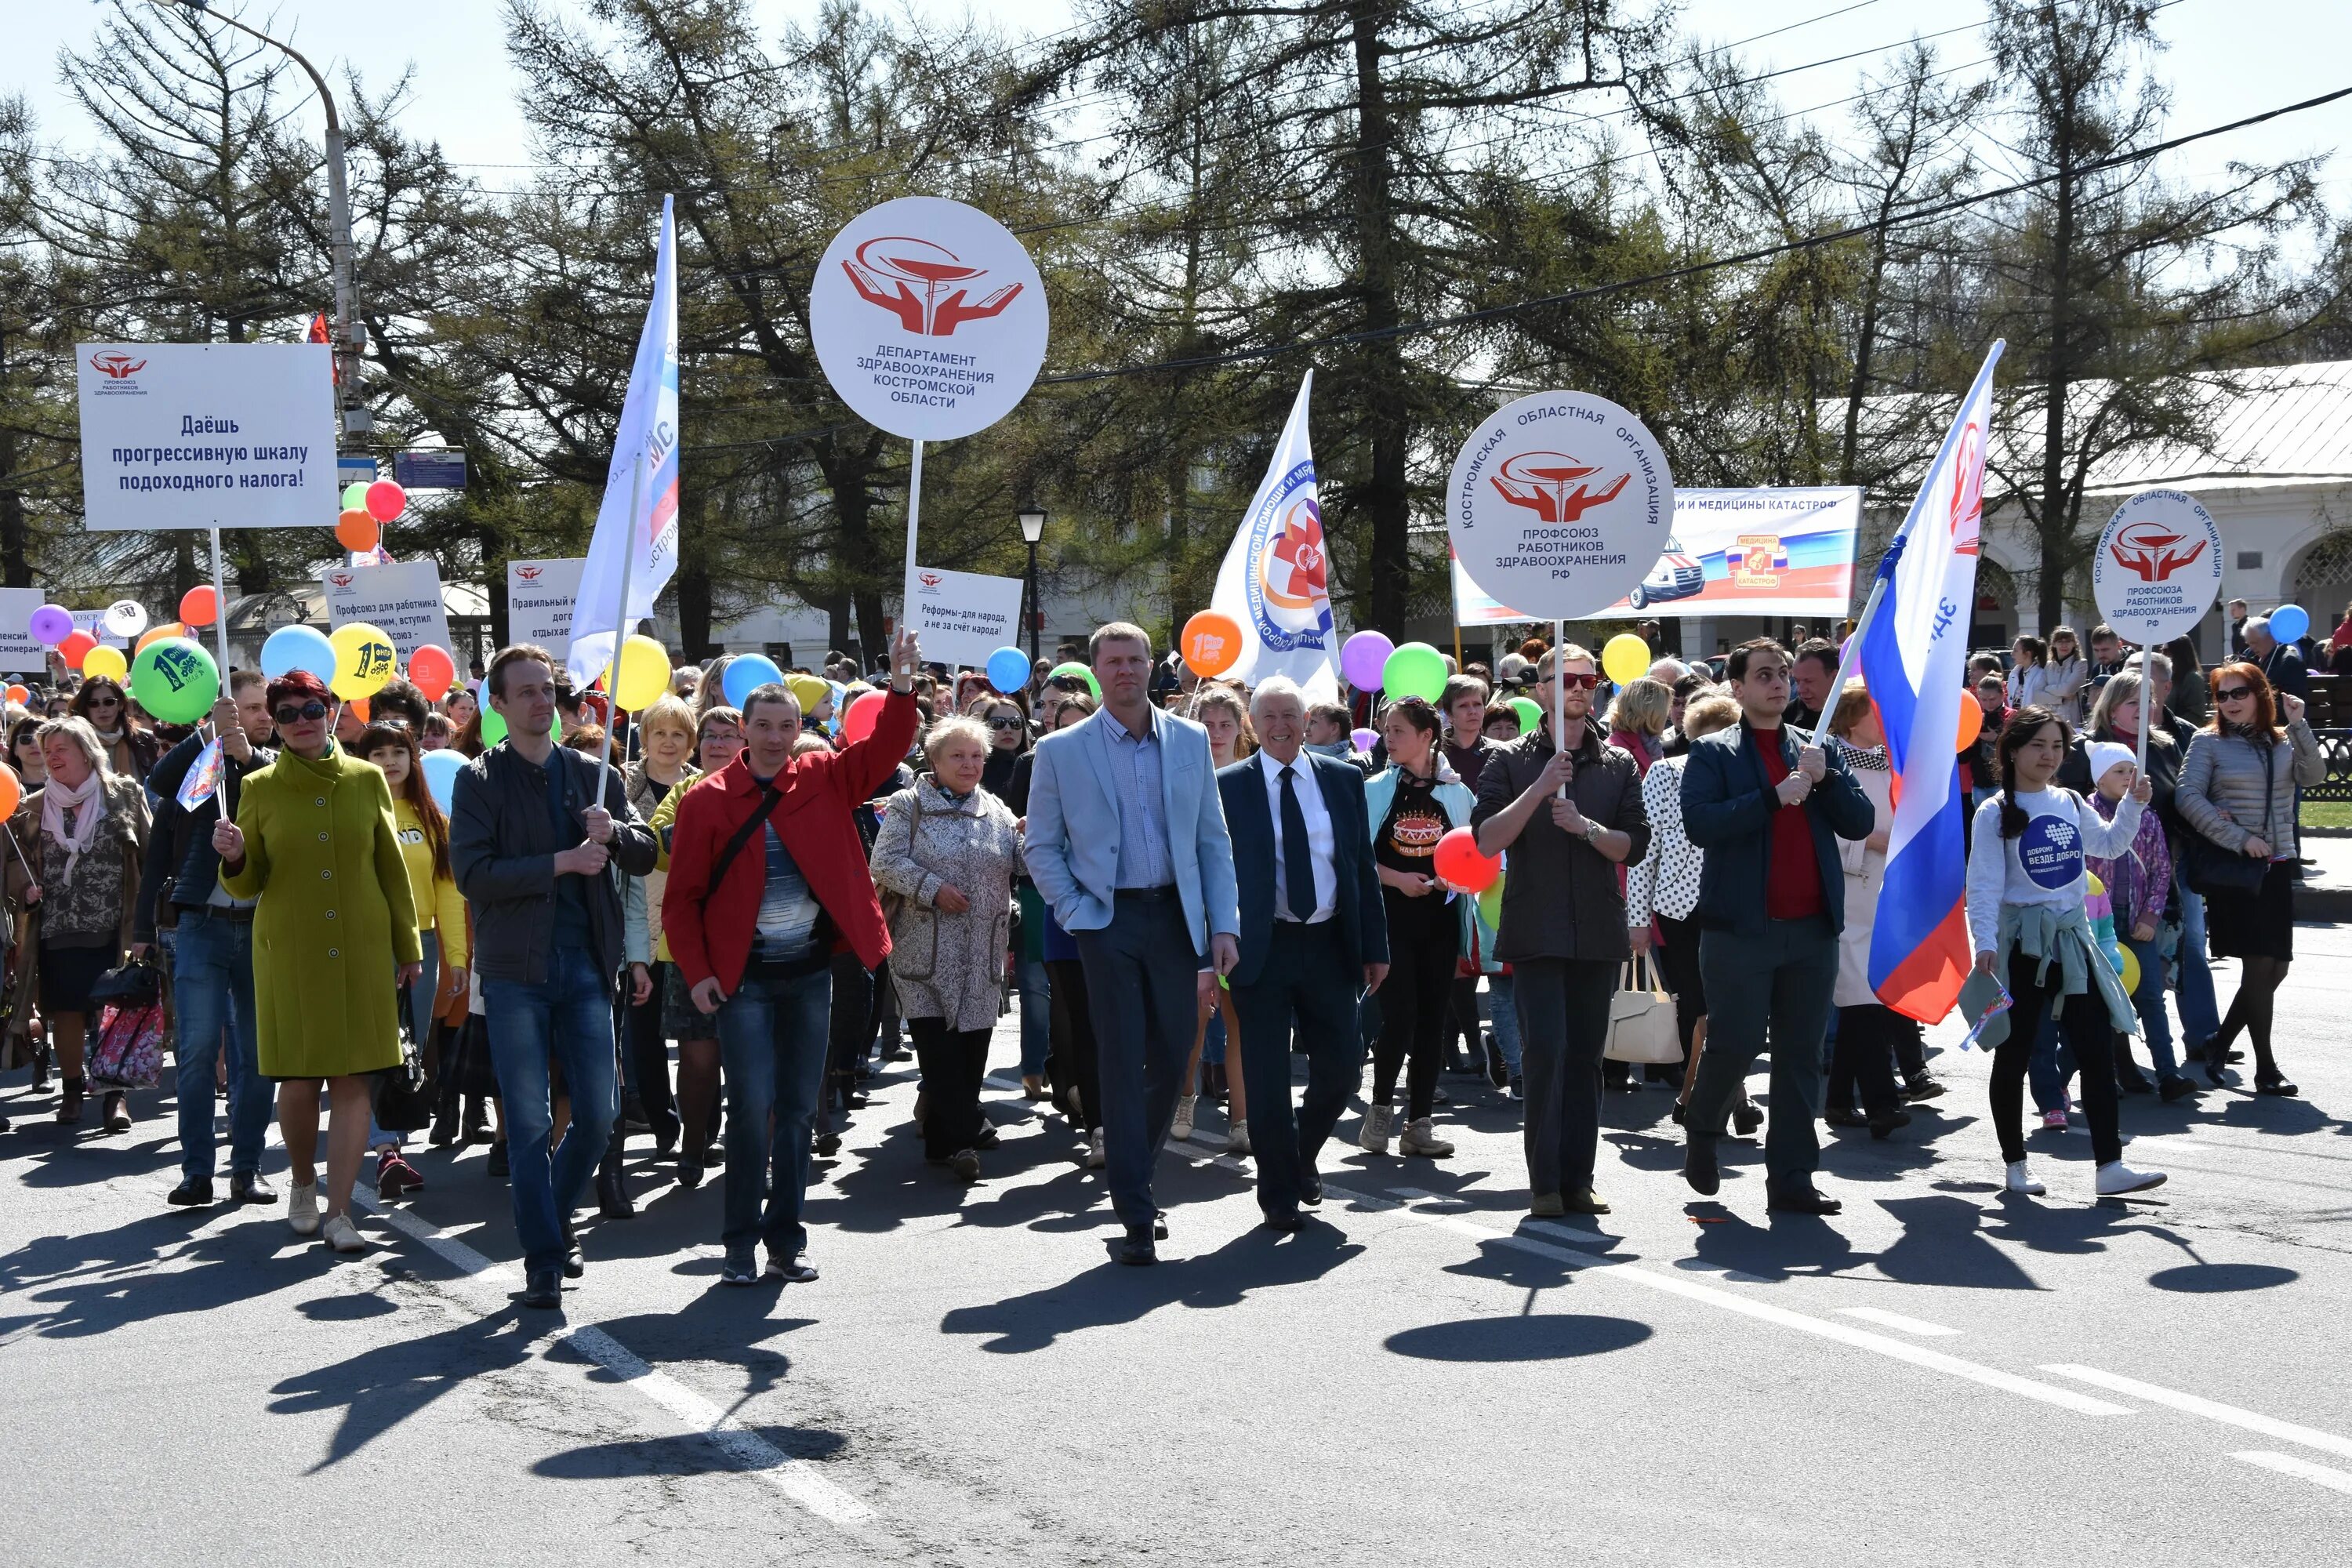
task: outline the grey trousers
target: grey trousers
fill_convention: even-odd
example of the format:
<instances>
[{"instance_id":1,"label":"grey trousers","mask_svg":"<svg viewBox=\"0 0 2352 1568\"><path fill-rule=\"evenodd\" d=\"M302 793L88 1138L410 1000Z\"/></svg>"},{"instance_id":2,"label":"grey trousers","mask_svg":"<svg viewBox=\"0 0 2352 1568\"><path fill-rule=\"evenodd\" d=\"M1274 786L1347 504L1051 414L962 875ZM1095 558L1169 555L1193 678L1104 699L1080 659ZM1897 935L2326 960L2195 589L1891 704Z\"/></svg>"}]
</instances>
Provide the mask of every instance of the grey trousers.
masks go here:
<instances>
[{"instance_id":1,"label":"grey trousers","mask_svg":"<svg viewBox=\"0 0 2352 1568\"><path fill-rule=\"evenodd\" d=\"M1603 1086L1602 1063L1609 1028L1611 1003L1622 968L1618 962L1544 958L1515 961L1514 1001L1521 1027L1521 1064L1525 1091L1523 1141L1532 1195L1571 1194L1593 1187Z\"/></svg>"},{"instance_id":2,"label":"grey trousers","mask_svg":"<svg viewBox=\"0 0 2352 1568\"><path fill-rule=\"evenodd\" d=\"M1105 1143L1107 1183L1118 1217L1128 1227L1151 1225L1156 1213L1151 1188L1152 1165L1168 1135L1196 1023L1200 962L1181 901L1172 889L1157 900L1119 897L1108 927L1074 932L1084 971L1099 1059L1101 1129Z\"/></svg>"},{"instance_id":3,"label":"grey trousers","mask_svg":"<svg viewBox=\"0 0 2352 1568\"><path fill-rule=\"evenodd\" d=\"M1685 1117L1691 1134L1718 1135L1756 1058L1769 1049L1772 1057L1766 1163L1769 1177L1808 1184L1819 1163L1818 1126L1825 1091L1822 1051L1837 975L1838 942L1826 915L1794 921L1769 921L1760 934L1706 929L1701 935L1699 962L1707 1004L1708 1034Z\"/></svg>"}]
</instances>

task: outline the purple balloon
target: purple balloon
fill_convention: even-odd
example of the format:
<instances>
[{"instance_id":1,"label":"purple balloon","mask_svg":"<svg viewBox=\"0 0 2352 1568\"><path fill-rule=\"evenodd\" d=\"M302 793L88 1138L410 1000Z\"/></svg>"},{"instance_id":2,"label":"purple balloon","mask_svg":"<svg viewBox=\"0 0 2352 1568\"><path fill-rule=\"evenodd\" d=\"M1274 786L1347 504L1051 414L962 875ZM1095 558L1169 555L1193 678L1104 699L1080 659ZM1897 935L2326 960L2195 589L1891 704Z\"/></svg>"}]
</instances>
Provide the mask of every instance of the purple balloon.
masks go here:
<instances>
[{"instance_id":1,"label":"purple balloon","mask_svg":"<svg viewBox=\"0 0 2352 1568\"><path fill-rule=\"evenodd\" d=\"M71 613L64 607L52 604L43 605L35 611L29 620L29 633L39 642L54 647L73 633L74 624Z\"/></svg>"},{"instance_id":2,"label":"purple balloon","mask_svg":"<svg viewBox=\"0 0 2352 1568\"><path fill-rule=\"evenodd\" d=\"M1361 752L1370 752L1379 738L1376 731L1369 728L1357 728L1351 731L1351 741L1356 751Z\"/></svg>"},{"instance_id":3,"label":"purple balloon","mask_svg":"<svg viewBox=\"0 0 2352 1568\"><path fill-rule=\"evenodd\" d=\"M1342 677L1356 689L1369 691L1381 689L1384 667L1396 647L1388 637L1375 630L1362 630L1351 636L1343 646L1340 661Z\"/></svg>"}]
</instances>

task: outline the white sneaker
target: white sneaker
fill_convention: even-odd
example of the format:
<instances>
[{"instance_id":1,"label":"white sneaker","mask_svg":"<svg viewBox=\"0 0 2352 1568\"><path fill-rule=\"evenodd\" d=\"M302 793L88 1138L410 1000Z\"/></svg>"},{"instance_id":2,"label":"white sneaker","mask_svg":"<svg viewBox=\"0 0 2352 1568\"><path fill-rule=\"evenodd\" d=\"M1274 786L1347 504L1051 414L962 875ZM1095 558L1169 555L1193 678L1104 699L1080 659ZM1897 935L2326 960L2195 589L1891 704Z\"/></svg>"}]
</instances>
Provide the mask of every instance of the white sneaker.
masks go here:
<instances>
[{"instance_id":1,"label":"white sneaker","mask_svg":"<svg viewBox=\"0 0 2352 1568\"><path fill-rule=\"evenodd\" d=\"M2032 1196L2044 1195L2047 1190L2042 1184L2031 1176L2027 1161L2022 1160L2007 1163L2005 1188L2011 1193Z\"/></svg>"},{"instance_id":2,"label":"white sneaker","mask_svg":"<svg viewBox=\"0 0 2352 1568\"><path fill-rule=\"evenodd\" d=\"M1174 1140L1188 1141L1193 1132L1196 1096L1185 1095L1178 1100L1170 1135Z\"/></svg>"},{"instance_id":3,"label":"white sneaker","mask_svg":"<svg viewBox=\"0 0 2352 1568\"><path fill-rule=\"evenodd\" d=\"M1391 1109L1383 1103L1368 1107L1359 1135L1359 1146L1367 1152L1378 1154L1389 1153L1392 1114Z\"/></svg>"},{"instance_id":4,"label":"white sneaker","mask_svg":"<svg viewBox=\"0 0 2352 1568\"><path fill-rule=\"evenodd\" d=\"M322 1238L337 1253L350 1254L364 1251L368 1246L348 1214L339 1214L325 1220L321 1232Z\"/></svg>"},{"instance_id":5,"label":"white sneaker","mask_svg":"<svg viewBox=\"0 0 2352 1568\"><path fill-rule=\"evenodd\" d=\"M1107 1163L1103 1133L1099 1128L1090 1134L1084 1160L1086 1169L1103 1169Z\"/></svg>"},{"instance_id":6,"label":"white sneaker","mask_svg":"<svg viewBox=\"0 0 2352 1568\"><path fill-rule=\"evenodd\" d=\"M1451 1156L1455 1152L1454 1144L1435 1136L1432 1119L1424 1117L1407 1122L1399 1143L1399 1152L1402 1156L1441 1158Z\"/></svg>"},{"instance_id":7,"label":"white sneaker","mask_svg":"<svg viewBox=\"0 0 2352 1568\"><path fill-rule=\"evenodd\" d=\"M2118 1195L2152 1188L2168 1180L2164 1173L2134 1171L2118 1160L2097 1166L2095 1186L2098 1196Z\"/></svg>"},{"instance_id":8,"label":"white sneaker","mask_svg":"<svg viewBox=\"0 0 2352 1568\"><path fill-rule=\"evenodd\" d=\"M1248 1155L1254 1152L1248 1133L1246 1119L1233 1122L1230 1129L1226 1152L1235 1155Z\"/></svg>"},{"instance_id":9,"label":"white sneaker","mask_svg":"<svg viewBox=\"0 0 2352 1568\"><path fill-rule=\"evenodd\" d=\"M289 1223L296 1234L308 1237L320 1232L320 1223L317 1185L315 1182L306 1185L291 1185L289 1197Z\"/></svg>"}]
</instances>

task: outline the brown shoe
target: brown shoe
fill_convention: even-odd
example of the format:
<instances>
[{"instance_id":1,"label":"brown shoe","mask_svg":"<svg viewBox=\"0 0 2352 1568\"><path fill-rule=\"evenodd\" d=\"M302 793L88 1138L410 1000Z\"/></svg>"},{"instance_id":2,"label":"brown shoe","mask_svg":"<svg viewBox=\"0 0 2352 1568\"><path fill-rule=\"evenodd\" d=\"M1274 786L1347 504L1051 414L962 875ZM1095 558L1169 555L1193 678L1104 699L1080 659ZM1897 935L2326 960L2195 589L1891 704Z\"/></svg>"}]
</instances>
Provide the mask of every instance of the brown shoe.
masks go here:
<instances>
[{"instance_id":1,"label":"brown shoe","mask_svg":"<svg viewBox=\"0 0 2352 1568\"><path fill-rule=\"evenodd\" d=\"M107 1133L121 1133L130 1131L133 1123L133 1118L128 1108L126 1092L121 1090L106 1091L102 1099L102 1125Z\"/></svg>"},{"instance_id":2,"label":"brown shoe","mask_svg":"<svg viewBox=\"0 0 2352 1568\"><path fill-rule=\"evenodd\" d=\"M1605 1215L1612 1212L1611 1205L1597 1195L1592 1189L1585 1188L1567 1194L1564 1201L1568 1212L1589 1215Z\"/></svg>"}]
</instances>

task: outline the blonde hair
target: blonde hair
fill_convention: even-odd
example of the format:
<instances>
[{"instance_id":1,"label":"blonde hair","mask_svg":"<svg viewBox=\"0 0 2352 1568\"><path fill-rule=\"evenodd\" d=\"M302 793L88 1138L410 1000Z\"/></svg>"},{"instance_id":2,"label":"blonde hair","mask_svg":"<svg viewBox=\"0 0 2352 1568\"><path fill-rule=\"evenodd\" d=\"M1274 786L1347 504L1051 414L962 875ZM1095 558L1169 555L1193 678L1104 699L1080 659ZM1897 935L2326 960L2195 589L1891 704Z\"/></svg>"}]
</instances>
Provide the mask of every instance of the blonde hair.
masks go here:
<instances>
[{"instance_id":1,"label":"blonde hair","mask_svg":"<svg viewBox=\"0 0 2352 1568\"><path fill-rule=\"evenodd\" d=\"M992 746L992 739L987 729L979 720L961 714L954 714L935 721L922 739L922 750L926 762L935 765L938 754L950 741L961 738L972 741L985 752Z\"/></svg>"},{"instance_id":2,"label":"blonde hair","mask_svg":"<svg viewBox=\"0 0 2352 1568\"><path fill-rule=\"evenodd\" d=\"M60 736L69 741L86 758L93 773L102 778L110 776L112 772L106 749L100 742L94 728L85 717L68 715L62 718L46 721L36 732L36 742L44 746L48 739Z\"/></svg>"},{"instance_id":3,"label":"blonde hair","mask_svg":"<svg viewBox=\"0 0 2352 1568\"><path fill-rule=\"evenodd\" d=\"M1673 695L1670 686L1644 675L1625 685L1616 697L1610 709L1605 728L1612 731L1622 731L1646 736L1661 735L1670 723Z\"/></svg>"},{"instance_id":4,"label":"blonde hair","mask_svg":"<svg viewBox=\"0 0 2352 1568\"><path fill-rule=\"evenodd\" d=\"M667 728L685 734L691 740L697 738L697 725L692 711L678 696L666 693L638 714L636 723L641 733L657 728Z\"/></svg>"},{"instance_id":5,"label":"blonde hair","mask_svg":"<svg viewBox=\"0 0 2352 1568\"><path fill-rule=\"evenodd\" d=\"M1872 707L1865 682L1861 679L1848 680L1840 693L1832 711L1831 731L1843 741Z\"/></svg>"},{"instance_id":6,"label":"blonde hair","mask_svg":"<svg viewBox=\"0 0 2352 1568\"><path fill-rule=\"evenodd\" d=\"M1704 695L1694 696L1686 703L1680 732L1685 738L1693 740L1729 728L1739 721L1742 710L1731 697L1711 690Z\"/></svg>"}]
</instances>

